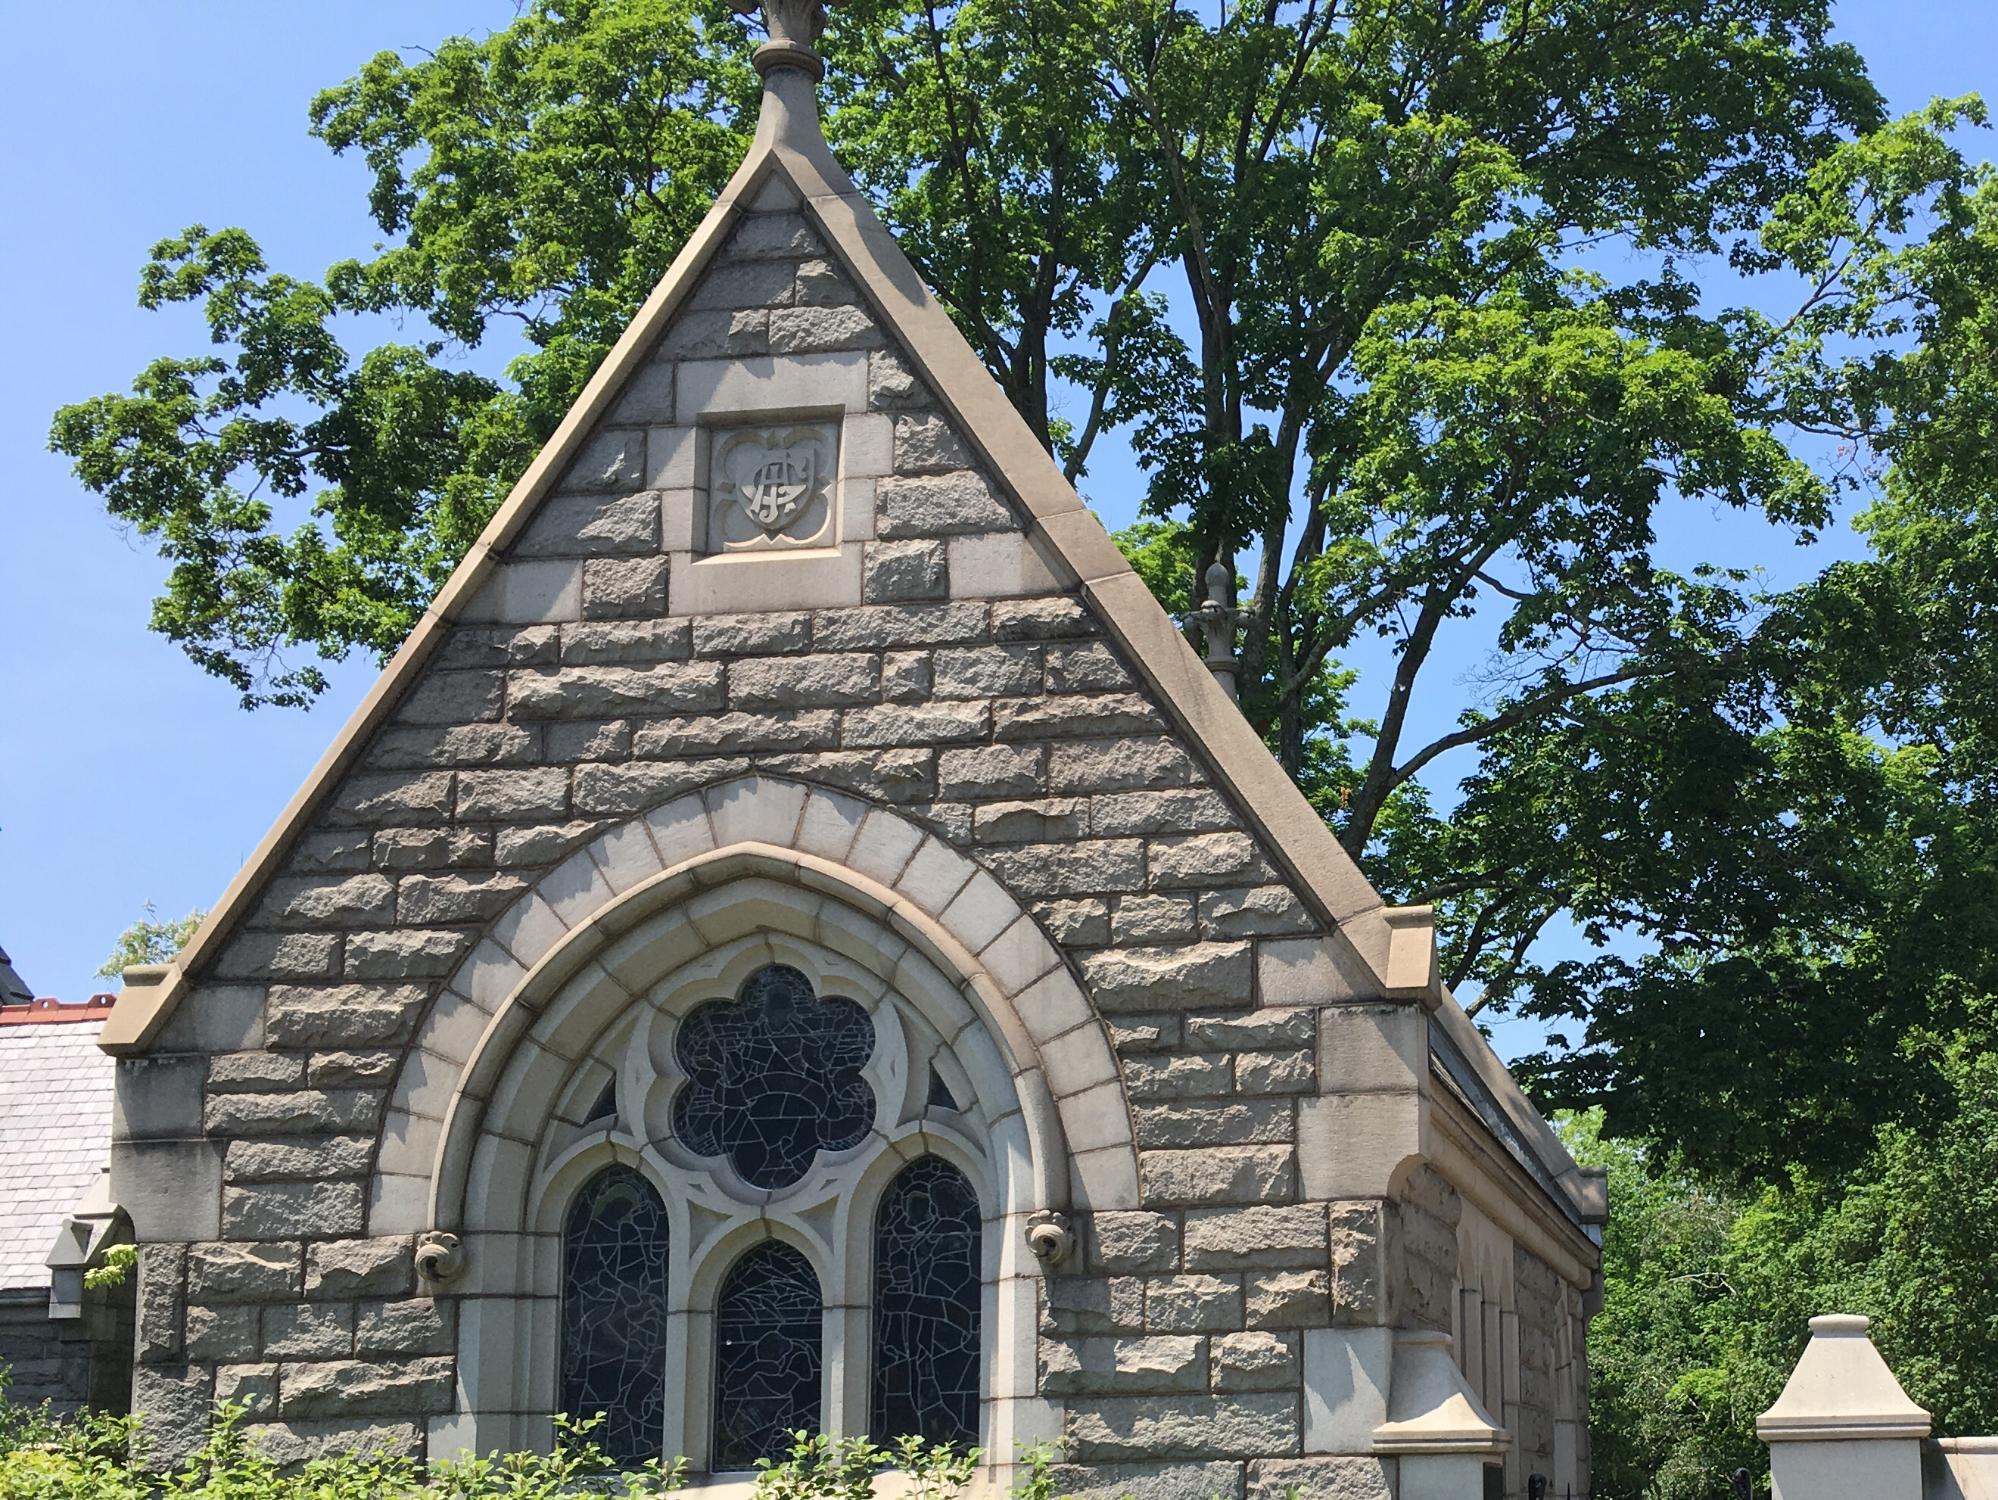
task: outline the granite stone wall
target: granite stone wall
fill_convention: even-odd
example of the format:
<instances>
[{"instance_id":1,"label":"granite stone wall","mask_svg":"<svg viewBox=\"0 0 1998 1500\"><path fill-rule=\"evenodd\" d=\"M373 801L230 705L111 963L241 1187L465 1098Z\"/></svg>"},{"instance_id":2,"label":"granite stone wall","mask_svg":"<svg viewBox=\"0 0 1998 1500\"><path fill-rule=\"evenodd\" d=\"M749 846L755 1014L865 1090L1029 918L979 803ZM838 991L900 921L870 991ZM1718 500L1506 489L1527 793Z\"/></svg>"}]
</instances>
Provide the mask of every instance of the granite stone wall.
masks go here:
<instances>
[{"instance_id":1,"label":"granite stone wall","mask_svg":"<svg viewBox=\"0 0 1998 1500\"><path fill-rule=\"evenodd\" d=\"M1554 1453L1554 1425L1558 1411L1554 1381L1557 1360L1556 1345L1561 1304L1558 1280L1551 1268L1522 1247L1515 1247L1515 1272L1519 1319L1519 1395L1514 1438L1524 1464L1541 1472L1551 1472Z\"/></svg>"},{"instance_id":2,"label":"granite stone wall","mask_svg":"<svg viewBox=\"0 0 1998 1500\"><path fill-rule=\"evenodd\" d=\"M55 1412L70 1413L86 1409L120 1413L128 1409L131 1389L132 1295L93 1294L83 1317L58 1321L49 1319L47 1292L39 1289L29 1294L0 1296L0 1368L7 1372L6 1398L13 1404L32 1407L47 1402Z\"/></svg>"},{"instance_id":3,"label":"granite stone wall","mask_svg":"<svg viewBox=\"0 0 1998 1500\"><path fill-rule=\"evenodd\" d=\"M1459 1193L1432 1167L1423 1164L1410 1173L1394 1209L1402 1254L1398 1260L1401 1322L1406 1326L1451 1331L1456 1314L1456 1290L1460 1280L1458 1230L1463 1208Z\"/></svg>"}]
</instances>

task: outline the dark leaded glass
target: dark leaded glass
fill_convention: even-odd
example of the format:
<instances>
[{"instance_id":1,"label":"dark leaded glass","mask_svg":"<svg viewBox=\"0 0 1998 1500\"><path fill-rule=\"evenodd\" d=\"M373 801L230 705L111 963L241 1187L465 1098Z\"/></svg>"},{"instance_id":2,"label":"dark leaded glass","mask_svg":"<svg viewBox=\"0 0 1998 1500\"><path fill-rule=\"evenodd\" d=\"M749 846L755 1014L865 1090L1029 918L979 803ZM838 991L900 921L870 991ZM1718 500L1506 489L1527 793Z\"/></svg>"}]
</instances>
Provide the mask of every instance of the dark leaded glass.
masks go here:
<instances>
[{"instance_id":1,"label":"dark leaded glass","mask_svg":"<svg viewBox=\"0 0 1998 1500\"><path fill-rule=\"evenodd\" d=\"M926 1103L928 1107L957 1111L961 1108L940 1074L933 1065L929 1072L929 1086Z\"/></svg>"},{"instance_id":2,"label":"dark leaded glass","mask_svg":"<svg viewBox=\"0 0 1998 1500\"><path fill-rule=\"evenodd\" d=\"M562 1338L562 1406L573 1416L606 1415L595 1436L600 1446L620 1461L633 1464L661 1456L667 1319L668 1225L663 1202L648 1181L631 1167L612 1166L587 1182L568 1213L563 1247Z\"/></svg>"},{"instance_id":3,"label":"dark leaded glass","mask_svg":"<svg viewBox=\"0 0 1998 1500\"><path fill-rule=\"evenodd\" d=\"M749 976L735 1001L707 1002L689 1013L675 1047L688 1080L675 1099L674 1131L688 1148L706 1157L726 1156L742 1179L759 1188L782 1188L801 1180L818 1152L848 1149L864 1139L874 1119L874 1094L860 1072L874 1050L873 1026L864 1010L849 999L815 997L809 979L791 967L772 964Z\"/></svg>"},{"instance_id":4,"label":"dark leaded glass","mask_svg":"<svg viewBox=\"0 0 1998 1500\"><path fill-rule=\"evenodd\" d=\"M877 1442L915 1433L928 1441L970 1446L978 1442L982 1231L977 1197L962 1172L936 1157L923 1157L904 1169L885 1193L876 1219L872 1429Z\"/></svg>"},{"instance_id":5,"label":"dark leaded glass","mask_svg":"<svg viewBox=\"0 0 1998 1500\"><path fill-rule=\"evenodd\" d=\"M803 1254L788 1245L769 1240L748 1250L727 1273L716 1308L716 1391L713 1468L724 1471L752 1468L758 1458L778 1456L789 1448L789 1435L800 1428L814 1432L820 1429L823 1313L819 1281Z\"/></svg>"}]
</instances>

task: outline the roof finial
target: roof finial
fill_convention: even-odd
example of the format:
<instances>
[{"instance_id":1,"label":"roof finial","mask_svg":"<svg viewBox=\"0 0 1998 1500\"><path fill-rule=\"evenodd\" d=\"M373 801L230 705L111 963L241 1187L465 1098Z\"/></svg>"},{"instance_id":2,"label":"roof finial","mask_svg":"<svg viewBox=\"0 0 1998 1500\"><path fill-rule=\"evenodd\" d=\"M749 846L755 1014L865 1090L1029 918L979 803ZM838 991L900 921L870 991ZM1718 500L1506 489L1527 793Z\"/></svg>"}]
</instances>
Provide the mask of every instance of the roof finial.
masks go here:
<instances>
[{"instance_id":1,"label":"roof finial","mask_svg":"<svg viewBox=\"0 0 1998 1500\"><path fill-rule=\"evenodd\" d=\"M1229 606L1229 596L1234 580L1234 568L1218 560L1206 569L1204 580L1208 596L1188 617L1201 628L1206 648L1205 664L1232 701L1237 698L1237 662L1235 654L1235 635L1247 612Z\"/></svg>"},{"instance_id":2,"label":"roof finial","mask_svg":"<svg viewBox=\"0 0 1998 1500\"><path fill-rule=\"evenodd\" d=\"M826 24L826 5L840 0L730 0L733 8L738 14L751 15L761 9L769 39L754 54L753 63L766 80L774 69L796 69L806 72L815 82L823 76L823 64L812 47Z\"/></svg>"}]
</instances>

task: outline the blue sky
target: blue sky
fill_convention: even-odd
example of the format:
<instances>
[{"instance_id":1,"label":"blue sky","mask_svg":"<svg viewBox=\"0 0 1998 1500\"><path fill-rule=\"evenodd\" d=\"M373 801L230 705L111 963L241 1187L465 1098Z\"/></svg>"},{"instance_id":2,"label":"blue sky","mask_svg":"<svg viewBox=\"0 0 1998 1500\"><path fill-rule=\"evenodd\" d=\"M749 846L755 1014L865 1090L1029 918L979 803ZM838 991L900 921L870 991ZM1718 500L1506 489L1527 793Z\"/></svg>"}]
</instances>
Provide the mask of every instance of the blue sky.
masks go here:
<instances>
[{"instance_id":1,"label":"blue sky","mask_svg":"<svg viewBox=\"0 0 1998 1500\"><path fill-rule=\"evenodd\" d=\"M45 447L49 415L61 403L124 387L150 357L198 350L205 335L189 315L142 313L134 302L137 270L153 241L194 222L248 227L276 266L308 275L373 243L359 164L335 158L305 132L306 101L384 47L428 46L444 35L504 26L514 14L509 0L345 0L338 6L104 0L94 7L10 7L7 26L18 66L0 96L0 139L9 143L0 180L17 229L0 239L0 283L13 291L0 387L0 599L6 623L0 658L0 942L37 992L75 999L105 986L92 973L148 899L167 917L210 904L282 808L374 676L367 663L333 669L333 688L312 712L239 710L234 692L146 628L163 567L146 547L115 528ZM1837 13L1897 111L1941 94L1998 93L1998 7L1981 0L1844 0ZM1105 483L1095 495L1113 524L1128 520L1136 488Z\"/></svg>"}]
</instances>

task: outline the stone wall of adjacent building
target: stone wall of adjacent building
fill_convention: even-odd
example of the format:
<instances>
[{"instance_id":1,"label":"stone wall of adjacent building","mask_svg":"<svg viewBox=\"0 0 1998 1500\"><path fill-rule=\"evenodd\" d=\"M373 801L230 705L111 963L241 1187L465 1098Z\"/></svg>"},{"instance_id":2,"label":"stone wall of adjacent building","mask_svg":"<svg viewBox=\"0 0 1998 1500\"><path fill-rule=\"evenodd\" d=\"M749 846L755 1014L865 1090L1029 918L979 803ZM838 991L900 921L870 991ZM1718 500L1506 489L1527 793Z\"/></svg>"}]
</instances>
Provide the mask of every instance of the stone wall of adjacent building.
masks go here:
<instances>
[{"instance_id":1,"label":"stone wall of adjacent building","mask_svg":"<svg viewBox=\"0 0 1998 1500\"><path fill-rule=\"evenodd\" d=\"M1519 1321L1517 1414L1512 1417L1515 1445L1528 1469L1551 1474L1555 1456L1555 1424L1561 1410L1556 1382L1560 1358L1561 1321L1567 1309L1563 1286L1553 1269L1522 1246L1514 1246L1515 1284Z\"/></svg>"},{"instance_id":2,"label":"stone wall of adjacent building","mask_svg":"<svg viewBox=\"0 0 1998 1500\"><path fill-rule=\"evenodd\" d=\"M1085 604L1062 591L1004 501L799 216L754 214L513 551L474 620L459 625L288 854L283 869L149 1056L121 1067L122 1183L170 1170L183 1186L133 1209L144 1238L136 1400L168 1452L194 1440L212 1400L238 1401L286 1455L371 1443L412 1450L453 1400L454 1304L418 1283L408 1237L370 1235L369 1186L389 1088L441 983L533 880L607 829L689 790L753 771L837 789L898 809L968 853L1031 910L1093 999L1118 1057L1139 1159L1141 1209L1094 1215L1075 1260L1044 1283L1042 1385L1067 1408L1066 1451L1105 1483L1153 1497L1270 1494L1335 1465L1349 1495L1383 1494L1389 1471L1373 1458L1305 1459L1300 1331L1389 1322L1389 1242L1405 1247L1408 1320L1449 1327L1453 1195L1438 1177L1401 1201L1309 1198L1299 1160L1299 1102L1320 1092L1319 1024L1326 1008L1380 999L1310 913ZM862 392L847 459L876 466L850 597L805 608L751 596L742 610L679 613L697 476L688 466L688 390L724 379L729 361L770 356L776 381L809 356L806 405Z\"/></svg>"},{"instance_id":3,"label":"stone wall of adjacent building","mask_svg":"<svg viewBox=\"0 0 1998 1500\"><path fill-rule=\"evenodd\" d=\"M1491 1415L1512 1433L1506 1468L1510 1488L1521 1489L1531 1474L1562 1474L1565 1454L1556 1434L1565 1422L1573 1442L1582 1443L1582 1394L1587 1389L1581 1342L1585 1288L1569 1285L1546 1260L1498 1233L1434 1167L1424 1164L1409 1172L1390 1210L1397 1233L1387 1267L1397 1324L1452 1333L1468 1377ZM1497 1264L1491 1251L1495 1240L1500 1246Z\"/></svg>"},{"instance_id":4,"label":"stone wall of adjacent building","mask_svg":"<svg viewBox=\"0 0 1998 1500\"><path fill-rule=\"evenodd\" d=\"M5 1369L5 1396L12 1404L35 1407L45 1402L57 1413L71 1413L85 1409L122 1413L129 1408L132 1379L132 1294L93 1294L81 1318L51 1321L46 1289L0 1294L0 1369Z\"/></svg>"}]
</instances>

